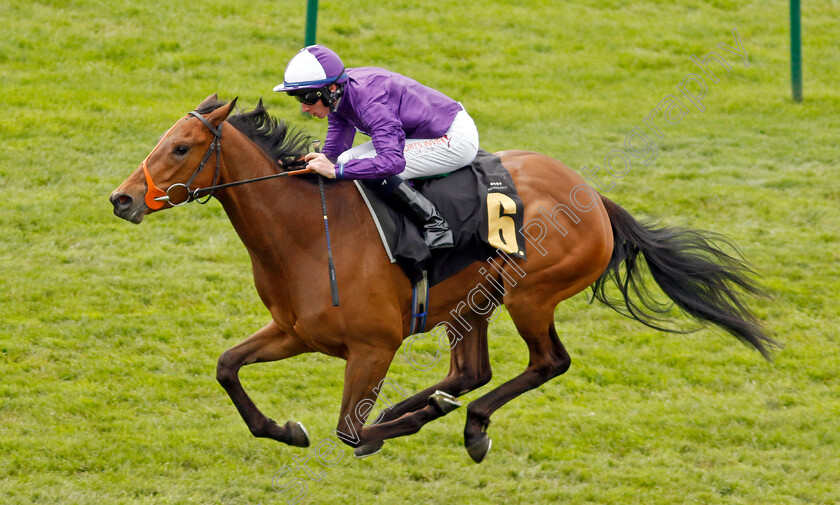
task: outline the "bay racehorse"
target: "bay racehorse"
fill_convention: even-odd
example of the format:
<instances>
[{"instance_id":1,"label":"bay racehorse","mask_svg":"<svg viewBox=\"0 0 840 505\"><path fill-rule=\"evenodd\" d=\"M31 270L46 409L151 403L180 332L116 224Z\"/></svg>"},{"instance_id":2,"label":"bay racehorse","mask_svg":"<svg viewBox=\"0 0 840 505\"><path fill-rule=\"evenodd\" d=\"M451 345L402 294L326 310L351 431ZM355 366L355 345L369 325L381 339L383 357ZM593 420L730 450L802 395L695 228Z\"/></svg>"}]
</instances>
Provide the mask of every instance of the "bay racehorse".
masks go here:
<instances>
[{"instance_id":1,"label":"bay racehorse","mask_svg":"<svg viewBox=\"0 0 840 505\"><path fill-rule=\"evenodd\" d=\"M560 162L542 154L515 150L497 153L512 176L523 203L527 230L519 230L529 245L527 261L492 255L431 288L428 310L428 327L460 328L447 334L452 341L449 374L440 382L382 411L373 422L367 420L392 360L409 333L413 287L400 267L388 261L377 231L360 194L351 182L336 182L324 186L341 305L332 305L325 228L315 176L292 176L239 185L231 183L288 173L306 152L309 138L269 116L261 104L251 112L231 114L236 100L226 104L213 94L169 129L141 165L109 196L117 216L138 224L147 214L213 195L220 202L250 256L256 288L271 317L267 324L241 343L224 352L218 360L217 377L253 434L304 448L309 444L308 434L300 423L277 424L255 407L237 376L242 365L280 360L303 353L318 352L347 360L337 433L361 455L377 451L384 440L417 432L423 425L458 406L456 398L490 381L487 305L500 299L528 348L529 364L522 373L468 404L464 437L469 456L480 463L491 445L486 431L493 412L514 398L567 371L571 360L554 327L554 311L558 303L592 286L596 298L631 317L658 329L666 311L645 287L644 259L650 276L678 309L697 320L717 325L768 357L774 344L745 304L745 295L763 295L744 260L721 250L718 235L683 228L657 227L637 221L627 211L585 185L584 179ZM619 296L609 297L604 288L614 280Z\"/></svg>"}]
</instances>

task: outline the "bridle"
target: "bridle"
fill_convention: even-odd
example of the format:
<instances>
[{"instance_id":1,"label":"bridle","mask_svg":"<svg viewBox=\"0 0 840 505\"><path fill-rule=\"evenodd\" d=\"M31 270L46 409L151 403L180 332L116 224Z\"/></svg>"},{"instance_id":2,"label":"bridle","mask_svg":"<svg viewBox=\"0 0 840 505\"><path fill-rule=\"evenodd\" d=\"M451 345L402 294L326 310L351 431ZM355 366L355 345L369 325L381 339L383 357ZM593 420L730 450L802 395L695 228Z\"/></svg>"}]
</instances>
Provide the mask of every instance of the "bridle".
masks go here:
<instances>
[{"instance_id":1,"label":"bridle","mask_svg":"<svg viewBox=\"0 0 840 505\"><path fill-rule=\"evenodd\" d=\"M189 115L196 117L213 133L214 138L204 155L199 165L186 183L175 183L171 185L164 191L157 187L154 183L147 167L147 162L170 132L180 121L176 122L164 135L155 147L141 164L148 188L145 198L146 205L152 210L159 210L167 203L175 207L182 206L192 201L202 204L207 203L212 196L215 190L275 178L315 172L309 169L294 170L257 178L249 179L225 184L217 185L220 173L222 128L224 123L220 123L218 128L214 127L203 115L196 111L190 111ZM196 178L202 171L210 156L215 150L216 156L215 170L212 185L208 187L192 189L190 187ZM183 187L187 194L187 198L177 204L171 200L170 191L179 187ZM200 194L206 193L206 198L202 201ZM187 116L181 120L191 117Z\"/></svg>"},{"instance_id":2,"label":"bridle","mask_svg":"<svg viewBox=\"0 0 840 505\"><path fill-rule=\"evenodd\" d=\"M153 210L158 210L168 203L173 206L181 206L191 201L196 201L202 204L207 202L212 196L212 191L209 192L206 199L202 201L197 199L195 190L190 189L191 185L203 169L213 151L216 151L216 161L213 182L214 187L218 179L220 171L221 153L222 123L216 128L202 115L196 111L191 110L189 114L199 119L213 134L214 138L204 155L199 165L186 183L175 183L171 185L164 191L157 187L154 183L147 167L147 162L170 132L180 121L167 131L157 145L142 163L142 166L148 187L145 199L146 205ZM179 203L172 202L169 192L178 187L183 187L187 193L187 198Z\"/></svg>"},{"instance_id":3,"label":"bridle","mask_svg":"<svg viewBox=\"0 0 840 505\"><path fill-rule=\"evenodd\" d=\"M158 210L162 208L168 203L172 206L178 207L192 201L204 204L212 197L215 190L265 180L293 175L315 173L313 169L306 168L288 171L266 176L217 185L220 172L222 127L224 123L220 123L217 129L206 118L196 111L190 111L190 115L199 119L213 133L214 138L204 155L199 165L186 183L175 183L169 186L165 192L154 184L147 166L147 162L172 130L180 121L189 117L182 118L166 132L155 147L141 164L148 188L144 199L148 208L152 210ZM331 247L323 176L319 176L318 180L325 231L328 257L328 268L333 306L338 306L339 302L334 262ZM199 173L201 173L210 156L215 150L216 156L215 172L212 185L205 188L189 189ZM175 187L183 187L187 193L187 197L183 202L175 203L171 201L169 193ZM199 199L199 193L207 192L207 196L203 201ZM305 165L303 159L293 162Z\"/></svg>"}]
</instances>

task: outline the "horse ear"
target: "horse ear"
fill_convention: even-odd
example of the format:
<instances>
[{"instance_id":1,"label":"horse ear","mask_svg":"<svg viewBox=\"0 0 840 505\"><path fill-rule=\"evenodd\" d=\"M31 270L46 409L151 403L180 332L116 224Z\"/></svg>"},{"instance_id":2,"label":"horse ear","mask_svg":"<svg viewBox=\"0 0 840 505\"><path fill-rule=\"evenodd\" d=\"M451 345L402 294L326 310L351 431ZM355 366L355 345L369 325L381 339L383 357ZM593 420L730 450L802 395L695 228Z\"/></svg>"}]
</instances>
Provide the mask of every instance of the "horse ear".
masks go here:
<instances>
[{"instance_id":1,"label":"horse ear","mask_svg":"<svg viewBox=\"0 0 840 505\"><path fill-rule=\"evenodd\" d=\"M217 126L225 120L231 114L238 99L238 97L236 97L228 104L220 107L207 116L208 121L215 126Z\"/></svg>"},{"instance_id":2,"label":"horse ear","mask_svg":"<svg viewBox=\"0 0 840 505\"><path fill-rule=\"evenodd\" d=\"M218 101L218 97L217 93L215 93L210 95L206 98L197 106L195 110L199 110L204 106L210 103Z\"/></svg>"}]
</instances>

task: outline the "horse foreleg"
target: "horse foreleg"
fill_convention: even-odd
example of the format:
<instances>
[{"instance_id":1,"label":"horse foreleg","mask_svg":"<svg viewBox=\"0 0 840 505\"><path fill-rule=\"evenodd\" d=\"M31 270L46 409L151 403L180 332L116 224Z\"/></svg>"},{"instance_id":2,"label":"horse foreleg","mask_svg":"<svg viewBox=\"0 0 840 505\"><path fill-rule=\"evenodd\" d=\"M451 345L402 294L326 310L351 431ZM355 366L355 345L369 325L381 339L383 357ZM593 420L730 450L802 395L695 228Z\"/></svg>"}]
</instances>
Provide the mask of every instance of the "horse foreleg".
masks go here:
<instances>
[{"instance_id":1,"label":"horse foreleg","mask_svg":"<svg viewBox=\"0 0 840 505\"><path fill-rule=\"evenodd\" d=\"M253 363L280 360L312 350L296 338L280 330L274 322L267 325L239 344L226 351L220 356L217 366L217 379L229 396L253 435L257 437L270 438L293 446L304 447L309 446L309 437L301 424L290 421L281 426L265 416L256 406L242 387L238 374L241 367Z\"/></svg>"},{"instance_id":2,"label":"horse foreleg","mask_svg":"<svg viewBox=\"0 0 840 505\"><path fill-rule=\"evenodd\" d=\"M489 357L487 338L488 322L485 317L471 313L462 315L468 324L463 326L472 328L461 338L455 341L456 335L450 331L448 335L450 342L450 367L447 376L440 382L423 390L387 409L384 413L380 422L385 423L396 420L404 415L418 410L427 406L430 401L434 401L433 395L439 391L457 398L488 383L492 376L492 372Z\"/></svg>"},{"instance_id":3,"label":"horse foreleg","mask_svg":"<svg viewBox=\"0 0 840 505\"><path fill-rule=\"evenodd\" d=\"M360 443L354 453L355 457L364 457L379 451L384 440L416 433L427 423L445 415L461 405L455 398L488 383L492 375L487 345L487 329L488 323L485 319L474 314L465 315L472 329L459 340L454 340L455 336L449 333L451 350L449 373L442 381L411 396L384 411L368 424L360 423L365 419L359 419L361 432Z\"/></svg>"},{"instance_id":4,"label":"horse foreleg","mask_svg":"<svg viewBox=\"0 0 840 505\"><path fill-rule=\"evenodd\" d=\"M365 423L376 402L376 391L382 384L396 350L364 346L359 346L349 350L346 360L343 395L340 416L337 428L334 433L345 443L355 448L369 445L365 455L373 454L381 448L380 439L375 439L365 432ZM375 445L370 445L372 441Z\"/></svg>"},{"instance_id":5,"label":"horse foreleg","mask_svg":"<svg viewBox=\"0 0 840 505\"><path fill-rule=\"evenodd\" d=\"M356 453L357 457L377 452L385 439L416 433L426 423L444 414L436 406L429 405L388 423L380 423L381 415L368 423L367 419L375 404L377 388L381 385L397 349L385 349L365 346L354 349L348 353L345 371L344 388L340 417L335 434L345 443L355 448L365 447L365 454Z\"/></svg>"}]
</instances>

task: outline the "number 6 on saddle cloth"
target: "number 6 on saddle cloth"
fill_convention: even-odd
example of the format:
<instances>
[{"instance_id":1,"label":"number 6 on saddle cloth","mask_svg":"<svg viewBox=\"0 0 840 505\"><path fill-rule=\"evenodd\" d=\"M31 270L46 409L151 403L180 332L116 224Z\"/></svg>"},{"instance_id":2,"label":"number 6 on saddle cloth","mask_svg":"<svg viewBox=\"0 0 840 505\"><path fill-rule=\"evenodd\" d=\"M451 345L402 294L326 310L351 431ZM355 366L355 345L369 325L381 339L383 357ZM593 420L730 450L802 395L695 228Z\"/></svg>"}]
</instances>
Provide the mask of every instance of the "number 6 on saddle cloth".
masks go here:
<instances>
[{"instance_id":1,"label":"number 6 on saddle cloth","mask_svg":"<svg viewBox=\"0 0 840 505\"><path fill-rule=\"evenodd\" d=\"M523 205L510 174L496 155L479 150L474 162L445 176L415 181L415 188L432 201L449 224L454 236L455 247L430 252L417 227L411 220L395 211L365 185L355 182L373 218L389 260L402 267L414 287L412 327L411 334L425 331L425 309L429 288L456 274L468 266L500 252L526 260L523 238L516 232L523 227Z\"/></svg>"}]
</instances>

